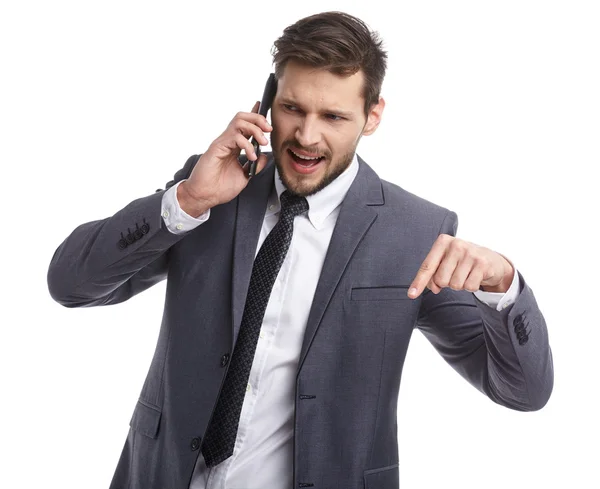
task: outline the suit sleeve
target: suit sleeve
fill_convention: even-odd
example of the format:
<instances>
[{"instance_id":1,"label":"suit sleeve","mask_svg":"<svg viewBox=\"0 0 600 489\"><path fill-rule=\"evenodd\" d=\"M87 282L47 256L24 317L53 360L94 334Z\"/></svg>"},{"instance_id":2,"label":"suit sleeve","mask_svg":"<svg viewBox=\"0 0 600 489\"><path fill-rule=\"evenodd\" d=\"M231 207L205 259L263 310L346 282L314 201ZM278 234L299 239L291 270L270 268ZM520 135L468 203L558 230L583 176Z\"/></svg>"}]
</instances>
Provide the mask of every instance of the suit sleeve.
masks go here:
<instances>
[{"instance_id":1,"label":"suit sleeve","mask_svg":"<svg viewBox=\"0 0 600 489\"><path fill-rule=\"evenodd\" d=\"M168 250L188 233L174 234L168 230L161 213L164 193L178 182L189 176L200 155L192 155L181 169L176 172L172 180L165 185L165 189L158 189L153 194L136 199L110 217L81 224L59 245L52 257L47 274L47 282L51 297L65 307L85 307L116 304L124 301L166 278L168 266Z\"/></svg>"},{"instance_id":2,"label":"suit sleeve","mask_svg":"<svg viewBox=\"0 0 600 489\"><path fill-rule=\"evenodd\" d=\"M532 290L527 284L520 272L516 271L519 275L519 290L514 303L499 311L479 300L474 293L465 290L457 291L445 286L437 295L425 288L416 325L446 361L463 377L493 401L508 408L520 411L532 411L541 409L547 402L553 389L553 362L545 320L537 304ZM448 211L441 226L440 233L456 236L458 221L456 213Z\"/></svg>"}]
</instances>

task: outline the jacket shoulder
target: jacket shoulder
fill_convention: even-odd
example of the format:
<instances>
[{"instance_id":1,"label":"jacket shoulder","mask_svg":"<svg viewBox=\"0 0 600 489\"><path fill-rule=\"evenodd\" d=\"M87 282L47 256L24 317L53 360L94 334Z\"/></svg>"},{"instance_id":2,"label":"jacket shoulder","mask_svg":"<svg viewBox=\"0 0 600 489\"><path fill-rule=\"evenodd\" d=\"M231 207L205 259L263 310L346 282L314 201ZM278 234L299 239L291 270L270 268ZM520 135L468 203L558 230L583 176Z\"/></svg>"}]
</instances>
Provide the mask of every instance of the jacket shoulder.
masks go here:
<instances>
[{"instance_id":1,"label":"jacket shoulder","mask_svg":"<svg viewBox=\"0 0 600 489\"><path fill-rule=\"evenodd\" d=\"M389 207L391 211L398 211L409 212L418 216L425 215L445 216L447 213L452 212L450 209L419 196L409 191L394 183L380 179L384 196L385 207Z\"/></svg>"}]
</instances>

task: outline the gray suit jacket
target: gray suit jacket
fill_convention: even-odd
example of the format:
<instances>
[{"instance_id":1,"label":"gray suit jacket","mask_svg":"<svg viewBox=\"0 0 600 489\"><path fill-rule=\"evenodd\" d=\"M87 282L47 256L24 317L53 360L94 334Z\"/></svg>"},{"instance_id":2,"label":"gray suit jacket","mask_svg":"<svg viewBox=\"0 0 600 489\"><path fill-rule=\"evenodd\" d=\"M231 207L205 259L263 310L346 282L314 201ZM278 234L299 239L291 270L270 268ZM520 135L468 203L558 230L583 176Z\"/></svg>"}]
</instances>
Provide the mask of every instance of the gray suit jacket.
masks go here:
<instances>
[{"instance_id":1,"label":"gray suit jacket","mask_svg":"<svg viewBox=\"0 0 600 489\"><path fill-rule=\"evenodd\" d=\"M359 156L360 169L343 202L329 246L308 319L296 377L294 460L294 488L397 489L399 485L397 426L397 401L403 364L413 330L416 326L455 370L495 403L520 411L538 410L546 404L553 388L553 365L545 321L531 290L520 273L521 287L516 303L500 312L479 301L471 292L445 288L437 295L426 289L417 300L407 298L407 289L439 234L456 235L458 215L379 178L372 168ZM232 352L240 327L257 242L275 173L271 153L267 167L253 179L235 200L212 208L210 220L182 236L168 232L161 218L162 189L134 201L109 218L79 225L58 248L49 264L48 283L51 296L66 308L118 304L167 278L165 307L155 353L130 422L130 428L110 489L187 489L228 365L224 355ZM199 156L191 156L166 187L188 177Z\"/></svg>"}]
</instances>

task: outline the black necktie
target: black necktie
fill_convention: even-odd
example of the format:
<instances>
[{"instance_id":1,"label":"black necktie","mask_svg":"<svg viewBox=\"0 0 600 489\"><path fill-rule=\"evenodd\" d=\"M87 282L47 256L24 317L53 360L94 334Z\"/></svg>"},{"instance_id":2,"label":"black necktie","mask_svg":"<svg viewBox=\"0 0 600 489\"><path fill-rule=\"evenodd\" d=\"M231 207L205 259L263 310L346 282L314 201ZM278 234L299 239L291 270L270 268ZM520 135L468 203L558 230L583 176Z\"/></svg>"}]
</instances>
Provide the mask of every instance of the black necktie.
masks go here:
<instances>
[{"instance_id":1,"label":"black necktie","mask_svg":"<svg viewBox=\"0 0 600 489\"><path fill-rule=\"evenodd\" d=\"M249 376L264 315L274 283L288 250L293 235L293 224L295 216L307 211L309 207L306 198L291 194L287 189L280 195L282 207L279 220L265 240L255 258L240 329L227 375L213 415L203 441L202 452L207 466L211 467L220 463L228 458L233 454L239 421Z\"/></svg>"}]
</instances>

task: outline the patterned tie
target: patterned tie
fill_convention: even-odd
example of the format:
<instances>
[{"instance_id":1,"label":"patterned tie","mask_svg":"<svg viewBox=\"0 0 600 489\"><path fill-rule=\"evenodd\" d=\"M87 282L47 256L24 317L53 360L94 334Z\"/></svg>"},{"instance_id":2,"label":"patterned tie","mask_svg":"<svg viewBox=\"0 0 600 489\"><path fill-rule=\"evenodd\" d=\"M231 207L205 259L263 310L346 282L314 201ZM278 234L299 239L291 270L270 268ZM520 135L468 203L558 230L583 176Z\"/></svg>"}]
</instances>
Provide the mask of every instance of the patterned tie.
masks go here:
<instances>
[{"instance_id":1,"label":"patterned tie","mask_svg":"<svg viewBox=\"0 0 600 489\"><path fill-rule=\"evenodd\" d=\"M307 211L309 207L306 199L289 193L288 189L281 194L282 208L280 218L263 243L254 261L250 284L240 329L224 384L213 415L203 441L202 452L207 466L211 467L220 463L228 458L233 454L239 421L249 376L264 315L274 283L287 253L293 235L293 224L295 216Z\"/></svg>"}]
</instances>

